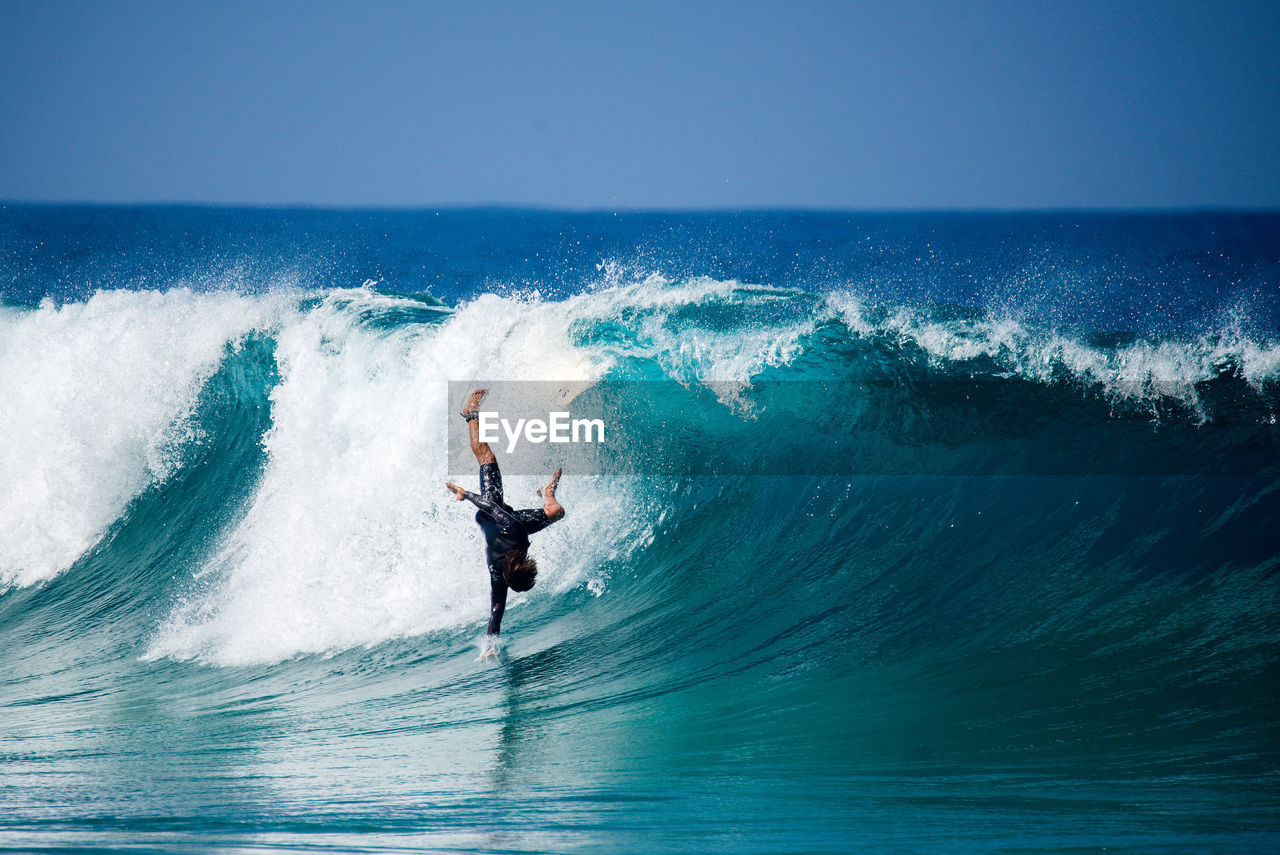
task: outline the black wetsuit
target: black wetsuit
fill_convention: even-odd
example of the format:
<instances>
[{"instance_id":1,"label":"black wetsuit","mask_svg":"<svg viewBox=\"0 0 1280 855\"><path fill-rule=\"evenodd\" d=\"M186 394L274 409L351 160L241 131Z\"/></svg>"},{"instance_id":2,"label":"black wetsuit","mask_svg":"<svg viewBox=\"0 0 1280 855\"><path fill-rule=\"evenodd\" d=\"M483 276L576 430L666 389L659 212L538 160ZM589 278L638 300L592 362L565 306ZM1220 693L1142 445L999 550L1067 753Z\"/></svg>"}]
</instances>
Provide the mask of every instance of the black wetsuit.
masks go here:
<instances>
[{"instance_id":1,"label":"black wetsuit","mask_svg":"<svg viewBox=\"0 0 1280 855\"><path fill-rule=\"evenodd\" d=\"M486 555L491 581L491 613L488 629L490 636L499 634L508 591L508 586L501 570L501 562L508 552L515 550L527 552L529 545L529 536L543 529L555 521L542 509L513 510L504 503L501 477L497 462L481 464L480 471L481 490L479 495L466 490L464 497L478 507L475 519L486 537Z\"/></svg>"}]
</instances>

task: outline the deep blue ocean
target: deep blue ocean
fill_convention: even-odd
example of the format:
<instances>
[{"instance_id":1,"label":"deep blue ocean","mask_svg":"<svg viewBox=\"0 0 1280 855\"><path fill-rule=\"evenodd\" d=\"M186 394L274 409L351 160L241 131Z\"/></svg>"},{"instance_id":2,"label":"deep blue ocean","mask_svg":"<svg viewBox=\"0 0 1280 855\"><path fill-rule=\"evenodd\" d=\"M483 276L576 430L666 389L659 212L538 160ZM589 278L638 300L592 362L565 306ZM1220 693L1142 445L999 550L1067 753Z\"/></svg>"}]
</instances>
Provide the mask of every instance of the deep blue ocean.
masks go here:
<instances>
[{"instance_id":1,"label":"deep blue ocean","mask_svg":"<svg viewBox=\"0 0 1280 855\"><path fill-rule=\"evenodd\" d=\"M352 211L3 205L0 220L0 851L618 852L1276 853L1280 836L1280 214L1124 214L576 213L506 210ZM600 472L565 475L566 520L533 538L540 583L509 602L499 657L479 658L489 594L480 529L450 498L447 448L457 385L538 380L592 387L641 380L660 394L614 423ZM535 504L536 474L507 477L514 504Z\"/></svg>"}]
</instances>

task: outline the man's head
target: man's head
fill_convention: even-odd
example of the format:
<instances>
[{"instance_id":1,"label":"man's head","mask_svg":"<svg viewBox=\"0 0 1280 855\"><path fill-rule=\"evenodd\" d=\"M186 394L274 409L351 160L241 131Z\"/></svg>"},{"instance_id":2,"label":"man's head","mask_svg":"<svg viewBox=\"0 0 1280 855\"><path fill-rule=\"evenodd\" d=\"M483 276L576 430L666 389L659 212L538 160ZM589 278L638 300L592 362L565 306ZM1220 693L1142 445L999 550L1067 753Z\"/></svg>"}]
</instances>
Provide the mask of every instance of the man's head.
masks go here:
<instances>
[{"instance_id":1,"label":"man's head","mask_svg":"<svg viewBox=\"0 0 1280 855\"><path fill-rule=\"evenodd\" d=\"M537 567L536 562L528 557L525 552L514 550L507 553L503 565L503 575L509 588L518 592L527 591L533 587L536 581Z\"/></svg>"}]
</instances>

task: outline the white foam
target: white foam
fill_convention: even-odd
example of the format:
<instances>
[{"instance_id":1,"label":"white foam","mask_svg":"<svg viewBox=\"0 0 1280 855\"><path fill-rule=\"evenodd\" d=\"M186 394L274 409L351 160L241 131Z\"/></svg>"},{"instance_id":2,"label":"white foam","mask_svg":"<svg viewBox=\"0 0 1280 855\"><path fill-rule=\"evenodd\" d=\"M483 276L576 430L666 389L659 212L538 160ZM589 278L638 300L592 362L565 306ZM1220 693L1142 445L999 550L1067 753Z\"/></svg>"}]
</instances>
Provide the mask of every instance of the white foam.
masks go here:
<instances>
[{"instance_id":1,"label":"white foam","mask_svg":"<svg viewBox=\"0 0 1280 855\"><path fill-rule=\"evenodd\" d=\"M445 628L482 625L488 610L488 586L481 535L469 507L456 503L442 486L447 478L448 381L480 378L515 380L593 378L608 364L595 354L570 346L563 305L487 295L463 307L439 326L375 330L357 323L361 301L375 302L389 298L346 293L285 324L277 341L280 382L272 395L272 427L264 441L269 460L246 513L202 572L198 586L159 629L147 653L225 665L272 662L307 653L328 653ZM586 479L567 479L560 492L570 517L535 538L532 555L540 561L539 584L528 594L511 595L508 626L528 602L557 595L591 578L600 566L600 552L628 539L632 520L627 492ZM508 477L507 499L517 506L536 504L535 479Z\"/></svg>"},{"instance_id":2,"label":"white foam","mask_svg":"<svg viewBox=\"0 0 1280 855\"><path fill-rule=\"evenodd\" d=\"M232 527L192 588L156 633L147 654L229 665L272 662L303 654L325 654L438 630L479 629L487 616L488 594L482 539L469 506L456 504L442 486L448 475L446 430L457 421L447 399L448 381L501 380L591 381L606 374L617 358L634 355L654 361L683 383L748 382L766 367L790 363L822 317L774 319L717 331L680 312L690 305L726 303L750 313L750 302L787 299L787 292L703 279L674 285L658 276L627 284L609 283L561 301L487 294L461 306L440 324L377 329L358 320L396 300L364 291L331 293L320 306L283 322L278 338L279 387L274 391L265 470L240 522ZM608 588L600 568L649 542L660 510L639 482L609 478L566 478L560 493L570 516L534 538L533 553L540 563L539 582L530 593L512 595L505 627L518 625L523 609L582 585L597 594ZM1064 368L1102 381L1120 375L1105 352L1062 336L1043 336L1013 321L991 319L979 328L906 315L885 321L866 315L849 324L863 334L878 334L890 325L939 359L998 358L1017 370L1048 378ZM601 346L574 344L577 323L595 329L602 321L618 325L627 333ZM507 476L507 497L516 507L536 503L534 478ZM1151 373L1162 355L1133 355L1130 370Z\"/></svg>"},{"instance_id":3,"label":"white foam","mask_svg":"<svg viewBox=\"0 0 1280 855\"><path fill-rule=\"evenodd\" d=\"M227 345L270 322L273 302L226 293L197 294L186 291L102 291L85 302L56 307L47 302L34 312L7 312L0 316L0 520L0 586L26 586L53 578L96 544L135 496L170 475L191 432L189 417L201 388L222 361Z\"/></svg>"},{"instance_id":4,"label":"white foam","mask_svg":"<svg viewBox=\"0 0 1280 855\"><path fill-rule=\"evenodd\" d=\"M652 273L629 285L611 284L608 288L579 295L566 302L566 310L578 318L622 323L634 336L625 353L654 361L671 378L684 385L701 384L715 392L719 401L740 414L748 415L751 409L742 395L753 379L768 368L788 365L802 352L804 339L816 329L819 317L761 320L753 315L755 308L794 296L797 292L776 288L746 287L736 281L700 277L678 284ZM732 307L744 322L728 331L715 330L676 315L690 307L717 303Z\"/></svg>"},{"instance_id":5,"label":"white foam","mask_svg":"<svg viewBox=\"0 0 1280 855\"><path fill-rule=\"evenodd\" d=\"M1099 347L1050 329L1037 327L997 315L969 319L937 320L920 308L899 307L890 311L875 311L857 294L838 292L827 296L828 306L852 334L859 337L886 336L917 346L937 362L963 362L985 357L1012 373L1041 382L1053 382L1065 376L1088 385L1097 385L1109 400L1154 403L1167 399L1177 400L1202 417L1204 413L1196 385L1215 378L1228 366L1236 366L1244 378L1256 388L1280 377L1280 344L1254 341L1232 330L1180 340L1137 340L1117 348Z\"/></svg>"}]
</instances>

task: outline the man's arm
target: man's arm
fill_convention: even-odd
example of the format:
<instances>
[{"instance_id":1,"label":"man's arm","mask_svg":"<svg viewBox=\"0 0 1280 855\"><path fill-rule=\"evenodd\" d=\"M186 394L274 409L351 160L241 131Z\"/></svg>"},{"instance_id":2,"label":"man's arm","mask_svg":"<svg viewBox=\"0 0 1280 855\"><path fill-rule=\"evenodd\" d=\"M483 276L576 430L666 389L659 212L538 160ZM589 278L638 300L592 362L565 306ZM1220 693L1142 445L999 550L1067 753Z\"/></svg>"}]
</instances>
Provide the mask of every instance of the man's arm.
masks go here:
<instances>
[{"instance_id":1,"label":"man's arm","mask_svg":"<svg viewBox=\"0 0 1280 855\"><path fill-rule=\"evenodd\" d=\"M565 516L565 510L556 499L555 492L561 472L557 470L548 484L537 492L544 498L544 506L540 509L522 509L514 511L514 516L518 519L528 535L532 535L544 529Z\"/></svg>"},{"instance_id":2,"label":"man's arm","mask_svg":"<svg viewBox=\"0 0 1280 855\"><path fill-rule=\"evenodd\" d=\"M490 618L487 631L488 636L499 636L502 618L504 613L508 590L508 586L500 577L495 578L491 572L491 607Z\"/></svg>"},{"instance_id":3,"label":"man's arm","mask_svg":"<svg viewBox=\"0 0 1280 855\"><path fill-rule=\"evenodd\" d=\"M565 511L556 498L555 493L563 470L558 468L555 472L546 486L538 490L538 494L544 498L544 511L551 523L557 521L565 515Z\"/></svg>"}]
</instances>

